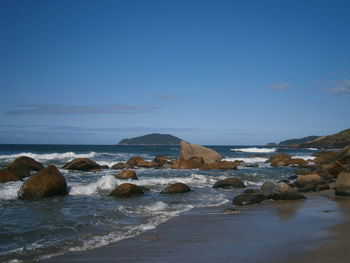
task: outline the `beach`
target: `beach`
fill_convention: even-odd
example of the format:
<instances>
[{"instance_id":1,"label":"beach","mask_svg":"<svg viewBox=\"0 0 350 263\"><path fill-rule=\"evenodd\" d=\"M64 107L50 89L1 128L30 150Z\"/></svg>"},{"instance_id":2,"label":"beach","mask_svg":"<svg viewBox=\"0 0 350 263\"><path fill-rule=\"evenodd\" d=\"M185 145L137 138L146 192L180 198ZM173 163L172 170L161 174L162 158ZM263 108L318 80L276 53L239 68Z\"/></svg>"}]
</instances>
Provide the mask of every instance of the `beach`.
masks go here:
<instances>
[{"instance_id":1,"label":"beach","mask_svg":"<svg viewBox=\"0 0 350 263\"><path fill-rule=\"evenodd\" d=\"M222 212L230 205L194 209L170 220L157 228L146 232L136 237L124 240L100 248L82 252L70 252L64 255L41 261L49 263L60 262L214 262L240 262L244 263L257 262L261 263L318 262L348 262L349 253L347 239L350 228L349 215L350 211L349 206L350 200L346 198L335 198L331 191L323 191L316 194L308 194L306 201L265 201L263 204L243 207L239 207L239 213L226 214Z\"/></svg>"}]
</instances>

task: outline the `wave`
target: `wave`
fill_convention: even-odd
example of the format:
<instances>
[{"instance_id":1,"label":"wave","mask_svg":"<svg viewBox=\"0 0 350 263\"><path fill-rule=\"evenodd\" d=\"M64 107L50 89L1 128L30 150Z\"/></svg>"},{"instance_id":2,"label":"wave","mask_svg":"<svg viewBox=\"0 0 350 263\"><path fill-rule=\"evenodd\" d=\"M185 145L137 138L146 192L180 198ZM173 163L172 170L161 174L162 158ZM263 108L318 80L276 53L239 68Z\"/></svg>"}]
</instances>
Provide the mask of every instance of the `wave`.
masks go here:
<instances>
[{"instance_id":1,"label":"wave","mask_svg":"<svg viewBox=\"0 0 350 263\"><path fill-rule=\"evenodd\" d=\"M0 155L0 159L15 159L22 156L26 156L34 159L40 161L44 161L56 159L56 160L60 159L64 159L85 158L90 158L95 157L97 153L96 152L82 153L69 152L59 153L49 153L41 154L29 152L22 152L22 153L6 155Z\"/></svg>"},{"instance_id":2,"label":"wave","mask_svg":"<svg viewBox=\"0 0 350 263\"><path fill-rule=\"evenodd\" d=\"M233 158L226 158L222 160L227 161L244 161L246 163L262 163L269 159L268 158L260 157L248 157L246 158L237 157Z\"/></svg>"},{"instance_id":3,"label":"wave","mask_svg":"<svg viewBox=\"0 0 350 263\"><path fill-rule=\"evenodd\" d=\"M0 184L0 200L12 200L17 199L17 193L23 183L22 181L17 181L15 182L9 182Z\"/></svg>"},{"instance_id":4,"label":"wave","mask_svg":"<svg viewBox=\"0 0 350 263\"><path fill-rule=\"evenodd\" d=\"M306 160L313 160L317 157L309 155L294 155L296 156L292 156L292 158L298 158Z\"/></svg>"},{"instance_id":5,"label":"wave","mask_svg":"<svg viewBox=\"0 0 350 263\"><path fill-rule=\"evenodd\" d=\"M250 148L234 148L229 150L239 152L258 153L269 153L274 152L278 149L276 148L262 148L252 147Z\"/></svg>"}]
</instances>

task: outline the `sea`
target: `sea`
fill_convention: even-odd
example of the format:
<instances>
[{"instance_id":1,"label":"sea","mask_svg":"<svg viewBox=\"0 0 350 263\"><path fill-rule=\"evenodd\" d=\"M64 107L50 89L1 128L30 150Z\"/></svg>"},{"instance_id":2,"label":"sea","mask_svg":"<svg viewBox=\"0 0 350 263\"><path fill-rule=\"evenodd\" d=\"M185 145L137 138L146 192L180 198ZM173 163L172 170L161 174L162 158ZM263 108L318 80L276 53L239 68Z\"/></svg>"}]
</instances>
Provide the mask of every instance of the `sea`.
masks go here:
<instances>
[{"instance_id":1,"label":"sea","mask_svg":"<svg viewBox=\"0 0 350 263\"><path fill-rule=\"evenodd\" d=\"M223 155L227 161L242 160L249 164L258 163L259 167L240 167L236 170L216 170L204 171L196 169L188 170L164 169L147 169L139 168L135 170L139 179L131 182L150 189L143 197L125 198L110 197L109 193L119 184L129 182L129 180L119 180L114 176L120 171L109 169L93 172L69 171L61 168L66 163L78 157L89 158L102 165L110 166L119 162L125 162L136 155L150 161L157 156L168 156L175 159L179 154L179 146L136 146L114 145L0 145L0 170L20 156L28 156L40 162L45 166L52 164L57 166L66 179L69 190L68 196L49 197L38 200L18 200L17 193L23 182L11 182L0 184L0 262L29 262L45 259L72 251L83 251L107 245L124 239L133 237L154 228L167 221L197 208L230 204L233 198L243 190L214 189L213 185L216 181L229 177L240 177L248 188L258 188L266 181L277 182L295 174L295 167L272 167L264 162L271 156L278 153L287 153L295 157L302 158L312 163L313 155L318 149L290 149L277 147L255 146L208 146ZM158 193L169 185L176 182L181 182L190 186L193 191L184 194L164 195Z\"/></svg>"}]
</instances>

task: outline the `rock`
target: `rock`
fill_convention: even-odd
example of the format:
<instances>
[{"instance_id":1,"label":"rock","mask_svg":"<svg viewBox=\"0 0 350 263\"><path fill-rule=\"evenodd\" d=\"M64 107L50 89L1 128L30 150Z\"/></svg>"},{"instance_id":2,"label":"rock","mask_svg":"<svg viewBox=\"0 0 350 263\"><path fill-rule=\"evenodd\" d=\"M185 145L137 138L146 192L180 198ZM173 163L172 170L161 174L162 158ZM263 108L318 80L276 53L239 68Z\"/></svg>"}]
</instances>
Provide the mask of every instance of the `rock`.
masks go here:
<instances>
[{"instance_id":1,"label":"rock","mask_svg":"<svg viewBox=\"0 0 350 263\"><path fill-rule=\"evenodd\" d=\"M251 163L253 164L246 164L242 165L245 167L256 168L260 166L256 163Z\"/></svg>"},{"instance_id":2,"label":"rock","mask_svg":"<svg viewBox=\"0 0 350 263\"><path fill-rule=\"evenodd\" d=\"M280 161L285 161L291 159L291 156L288 154L282 153L278 153L280 154L277 154L271 157L267 160L264 162L268 163L272 163Z\"/></svg>"},{"instance_id":3,"label":"rock","mask_svg":"<svg viewBox=\"0 0 350 263\"><path fill-rule=\"evenodd\" d=\"M314 187L314 191L319 191L326 190L330 189L330 186L328 184L324 183L318 183L320 184L316 184Z\"/></svg>"},{"instance_id":4,"label":"rock","mask_svg":"<svg viewBox=\"0 0 350 263\"><path fill-rule=\"evenodd\" d=\"M21 179L12 173L7 169L4 169L0 170L0 183L4 183L12 181L17 181L21 180Z\"/></svg>"},{"instance_id":5,"label":"rock","mask_svg":"<svg viewBox=\"0 0 350 263\"><path fill-rule=\"evenodd\" d=\"M321 168L324 172L325 171L335 178L337 177L339 173L346 170L346 167L339 161L337 160L328 164L322 165Z\"/></svg>"},{"instance_id":6,"label":"rock","mask_svg":"<svg viewBox=\"0 0 350 263\"><path fill-rule=\"evenodd\" d=\"M191 191L190 187L185 184L181 183L174 183L166 188L162 191L159 193L164 194L172 194L183 193Z\"/></svg>"},{"instance_id":7,"label":"rock","mask_svg":"<svg viewBox=\"0 0 350 263\"><path fill-rule=\"evenodd\" d=\"M218 162L208 163L210 164L205 164L199 168L202 170L236 170L237 168L237 163L229 161L219 161Z\"/></svg>"},{"instance_id":8,"label":"rock","mask_svg":"<svg viewBox=\"0 0 350 263\"><path fill-rule=\"evenodd\" d=\"M260 203L266 199L265 196L257 194L251 194L247 193L249 194L241 194L237 196L234 198L232 203L235 205L241 206L248 205L256 204Z\"/></svg>"},{"instance_id":9,"label":"rock","mask_svg":"<svg viewBox=\"0 0 350 263\"><path fill-rule=\"evenodd\" d=\"M296 175L292 175L294 176L289 176L288 179L291 180L296 180L298 176ZM307 174L311 174L309 173L311 172L307 173Z\"/></svg>"},{"instance_id":10,"label":"rock","mask_svg":"<svg viewBox=\"0 0 350 263\"><path fill-rule=\"evenodd\" d=\"M233 208L228 208L223 211L224 214L229 214L237 213L241 212L237 209Z\"/></svg>"},{"instance_id":11,"label":"rock","mask_svg":"<svg viewBox=\"0 0 350 263\"><path fill-rule=\"evenodd\" d=\"M350 163L350 145L348 146L343 148L340 152L336 153L333 157L328 160L328 163L335 162L333 161L338 161L343 164L345 165L349 165Z\"/></svg>"},{"instance_id":12,"label":"rock","mask_svg":"<svg viewBox=\"0 0 350 263\"><path fill-rule=\"evenodd\" d=\"M158 164L159 168L160 167L166 164L170 164L171 162L170 158L167 156L156 156L153 160L153 162Z\"/></svg>"},{"instance_id":13,"label":"rock","mask_svg":"<svg viewBox=\"0 0 350 263\"><path fill-rule=\"evenodd\" d=\"M23 156L21 156L13 161L12 163L7 166L7 169L13 174L20 178L24 178L30 176L30 172L31 170L35 171L39 171L45 167L40 163L29 157Z\"/></svg>"},{"instance_id":14,"label":"rock","mask_svg":"<svg viewBox=\"0 0 350 263\"><path fill-rule=\"evenodd\" d=\"M335 194L338 195L346 196L350 196L350 172L341 172L338 176L335 185Z\"/></svg>"},{"instance_id":15,"label":"rock","mask_svg":"<svg viewBox=\"0 0 350 263\"><path fill-rule=\"evenodd\" d=\"M115 170L124 169L132 168L126 163L120 162L116 164L115 164L110 168L112 169L117 169Z\"/></svg>"},{"instance_id":16,"label":"rock","mask_svg":"<svg viewBox=\"0 0 350 263\"><path fill-rule=\"evenodd\" d=\"M303 186L308 184L312 184L314 185L323 181L321 177L317 174L310 174L308 175L302 175L298 176L296 182L299 187L303 187Z\"/></svg>"},{"instance_id":17,"label":"rock","mask_svg":"<svg viewBox=\"0 0 350 263\"><path fill-rule=\"evenodd\" d=\"M307 165L308 164L307 161L303 160L305 159L297 158L293 158L286 160L287 165L290 166L298 166L302 167Z\"/></svg>"},{"instance_id":18,"label":"rock","mask_svg":"<svg viewBox=\"0 0 350 263\"><path fill-rule=\"evenodd\" d=\"M64 195L68 194L66 181L62 174L58 170L54 165L49 165L48 167L41 170L37 173L29 178L22 186L18 192L18 197L21 199L27 199L40 198L59 195Z\"/></svg>"},{"instance_id":19,"label":"rock","mask_svg":"<svg viewBox=\"0 0 350 263\"><path fill-rule=\"evenodd\" d=\"M145 160L142 160L138 161L136 166L138 167L145 168L156 168L158 167L158 163L146 161Z\"/></svg>"},{"instance_id":20,"label":"rock","mask_svg":"<svg viewBox=\"0 0 350 263\"><path fill-rule=\"evenodd\" d=\"M191 144L187 142L181 141L180 146L180 159L188 160L193 157L202 157L205 165L206 164L216 162L221 160L222 158L220 154L219 154L215 151L206 147L194 144Z\"/></svg>"},{"instance_id":21,"label":"rock","mask_svg":"<svg viewBox=\"0 0 350 263\"><path fill-rule=\"evenodd\" d=\"M119 173L120 174L118 174L114 176L118 179L124 180L125 179L132 179L137 180L138 178L135 171L131 170L124 170Z\"/></svg>"},{"instance_id":22,"label":"rock","mask_svg":"<svg viewBox=\"0 0 350 263\"><path fill-rule=\"evenodd\" d=\"M138 166L139 161L140 162L144 162L145 160L143 158L136 156L137 157L133 157L126 162L127 163L129 167Z\"/></svg>"},{"instance_id":23,"label":"rock","mask_svg":"<svg viewBox=\"0 0 350 263\"><path fill-rule=\"evenodd\" d=\"M296 169L296 174L299 175L305 175L313 173L309 170L303 169L298 169L297 171ZM294 179L298 178L297 177L296 175Z\"/></svg>"},{"instance_id":24,"label":"rock","mask_svg":"<svg viewBox=\"0 0 350 263\"><path fill-rule=\"evenodd\" d=\"M140 196L144 194L144 192L141 187L138 186L134 184L128 183L123 183L125 184L118 185L110 194L110 196L125 197L133 197Z\"/></svg>"},{"instance_id":25,"label":"rock","mask_svg":"<svg viewBox=\"0 0 350 263\"><path fill-rule=\"evenodd\" d=\"M98 171L101 167L100 165L93 161L87 158L77 158L75 159L74 159L70 162L64 165L63 168L69 170L89 171L95 170L96 172L96 168Z\"/></svg>"},{"instance_id":26,"label":"rock","mask_svg":"<svg viewBox=\"0 0 350 263\"><path fill-rule=\"evenodd\" d=\"M269 199L278 200L297 200L306 199L306 197L299 193L291 189L286 191L285 191L272 194L273 195L268 196Z\"/></svg>"},{"instance_id":27,"label":"rock","mask_svg":"<svg viewBox=\"0 0 350 263\"><path fill-rule=\"evenodd\" d=\"M308 184L304 185L298 189L298 192L309 192L314 191L315 187L315 184Z\"/></svg>"},{"instance_id":28,"label":"rock","mask_svg":"<svg viewBox=\"0 0 350 263\"><path fill-rule=\"evenodd\" d=\"M313 161L316 164L320 164L325 163L336 156L337 154L337 152L325 151L323 152L317 152L312 155L316 157Z\"/></svg>"},{"instance_id":29,"label":"rock","mask_svg":"<svg viewBox=\"0 0 350 263\"><path fill-rule=\"evenodd\" d=\"M103 169L109 169L109 166L107 165L101 165L100 168Z\"/></svg>"},{"instance_id":30,"label":"rock","mask_svg":"<svg viewBox=\"0 0 350 263\"><path fill-rule=\"evenodd\" d=\"M203 164L204 162L202 157L193 157L188 160L181 159L172 161L172 165L171 168L174 169L195 169L200 168Z\"/></svg>"},{"instance_id":31,"label":"rock","mask_svg":"<svg viewBox=\"0 0 350 263\"><path fill-rule=\"evenodd\" d=\"M242 192L243 193L248 193L246 194L250 193L248 194L253 193L257 193L260 191L257 189L247 189Z\"/></svg>"},{"instance_id":32,"label":"rock","mask_svg":"<svg viewBox=\"0 0 350 263\"><path fill-rule=\"evenodd\" d=\"M242 181L238 178L232 177L231 178L227 178L219 181L214 184L213 188L222 188L226 189L239 188L244 188L246 187Z\"/></svg>"},{"instance_id":33,"label":"rock","mask_svg":"<svg viewBox=\"0 0 350 263\"><path fill-rule=\"evenodd\" d=\"M261 187L259 192L257 193L259 194L269 198L271 195L278 194L291 190L287 183L282 182L275 184L271 182L267 181Z\"/></svg>"}]
</instances>

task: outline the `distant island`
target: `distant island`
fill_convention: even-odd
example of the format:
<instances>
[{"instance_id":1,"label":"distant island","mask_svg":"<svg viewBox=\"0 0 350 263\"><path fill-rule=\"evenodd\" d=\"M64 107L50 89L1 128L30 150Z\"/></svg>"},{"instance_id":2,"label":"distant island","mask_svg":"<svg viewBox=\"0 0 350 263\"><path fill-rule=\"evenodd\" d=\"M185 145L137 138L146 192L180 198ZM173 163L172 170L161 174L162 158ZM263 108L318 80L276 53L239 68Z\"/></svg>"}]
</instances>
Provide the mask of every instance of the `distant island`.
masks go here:
<instances>
[{"instance_id":1,"label":"distant island","mask_svg":"<svg viewBox=\"0 0 350 263\"><path fill-rule=\"evenodd\" d=\"M338 133L326 136L310 136L298 139L287 140L285 141L280 142L278 146L284 146L294 148L320 148L329 149L342 148L346 146L350 145L350 129L346 129Z\"/></svg>"},{"instance_id":2,"label":"distant island","mask_svg":"<svg viewBox=\"0 0 350 263\"><path fill-rule=\"evenodd\" d=\"M165 134L153 133L154 134L149 134L142 136L128 139L124 139L119 142L118 145L179 145L182 140L179 138L169 134Z\"/></svg>"}]
</instances>

